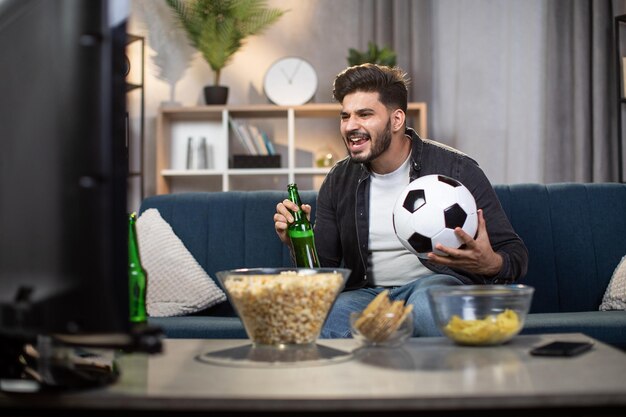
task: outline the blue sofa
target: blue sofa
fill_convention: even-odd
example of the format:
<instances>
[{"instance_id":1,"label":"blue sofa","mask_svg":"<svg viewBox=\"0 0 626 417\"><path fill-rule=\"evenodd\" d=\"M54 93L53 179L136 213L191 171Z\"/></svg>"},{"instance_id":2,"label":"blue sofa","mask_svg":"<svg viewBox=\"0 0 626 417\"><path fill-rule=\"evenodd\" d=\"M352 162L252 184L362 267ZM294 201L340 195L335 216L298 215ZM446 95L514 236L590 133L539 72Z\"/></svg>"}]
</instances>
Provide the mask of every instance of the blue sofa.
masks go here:
<instances>
[{"instance_id":1,"label":"blue sofa","mask_svg":"<svg viewBox=\"0 0 626 417\"><path fill-rule=\"evenodd\" d=\"M527 276L519 282L536 288L531 308L523 333L581 332L612 345L626 348L626 311L597 311L614 269L626 252L626 184L607 183L599 184L566 183L546 185L532 184L498 185L494 187L503 207L513 226L528 247L530 260ZM286 197L286 191L248 191L243 192L188 193L153 196L143 200L140 211L156 208L208 274L215 278L215 271L245 267L269 267L292 266L288 250L275 235L272 217L277 203ZM246 338L246 333L229 303L223 303L197 314L183 317L151 318L151 323L162 327L168 338ZM312 205L314 219L316 191L302 191L302 201Z\"/></svg>"}]
</instances>

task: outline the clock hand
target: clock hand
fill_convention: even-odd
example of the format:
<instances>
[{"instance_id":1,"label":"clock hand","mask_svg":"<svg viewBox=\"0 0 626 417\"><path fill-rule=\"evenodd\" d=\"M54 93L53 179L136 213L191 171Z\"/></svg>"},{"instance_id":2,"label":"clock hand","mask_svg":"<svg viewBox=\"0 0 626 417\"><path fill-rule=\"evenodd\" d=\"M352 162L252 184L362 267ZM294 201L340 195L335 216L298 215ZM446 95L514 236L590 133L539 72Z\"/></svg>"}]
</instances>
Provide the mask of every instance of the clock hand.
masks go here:
<instances>
[{"instance_id":1,"label":"clock hand","mask_svg":"<svg viewBox=\"0 0 626 417\"><path fill-rule=\"evenodd\" d=\"M283 74L287 80L290 85L292 82L292 78L289 77L289 76L284 69L284 68L281 67L280 69Z\"/></svg>"},{"instance_id":2,"label":"clock hand","mask_svg":"<svg viewBox=\"0 0 626 417\"><path fill-rule=\"evenodd\" d=\"M293 80L298 71L300 66L301 66L302 62L303 61L299 60L290 78L289 79L290 84Z\"/></svg>"},{"instance_id":3,"label":"clock hand","mask_svg":"<svg viewBox=\"0 0 626 417\"><path fill-rule=\"evenodd\" d=\"M293 71L290 77L282 66L280 69L281 71L285 77L286 77L289 84L292 84L293 80L299 69L302 63L302 61L298 61L296 66Z\"/></svg>"}]
</instances>

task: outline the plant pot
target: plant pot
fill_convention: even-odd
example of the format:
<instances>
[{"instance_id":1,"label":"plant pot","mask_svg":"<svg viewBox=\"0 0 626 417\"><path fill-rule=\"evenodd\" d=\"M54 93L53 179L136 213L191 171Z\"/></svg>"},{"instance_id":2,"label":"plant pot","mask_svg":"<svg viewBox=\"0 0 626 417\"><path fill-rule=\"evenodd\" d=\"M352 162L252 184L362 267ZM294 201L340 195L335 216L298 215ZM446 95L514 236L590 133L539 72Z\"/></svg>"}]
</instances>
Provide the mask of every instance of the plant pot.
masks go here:
<instances>
[{"instance_id":1,"label":"plant pot","mask_svg":"<svg viewBox=\"0 0 626 417\"><path fill-rule=\"evenodd\" d=\"M228 87L224 86L205 86L204 89L205 103L208 105L222 105L226 104L228 96Z\"/></svg>"}]
</instances>

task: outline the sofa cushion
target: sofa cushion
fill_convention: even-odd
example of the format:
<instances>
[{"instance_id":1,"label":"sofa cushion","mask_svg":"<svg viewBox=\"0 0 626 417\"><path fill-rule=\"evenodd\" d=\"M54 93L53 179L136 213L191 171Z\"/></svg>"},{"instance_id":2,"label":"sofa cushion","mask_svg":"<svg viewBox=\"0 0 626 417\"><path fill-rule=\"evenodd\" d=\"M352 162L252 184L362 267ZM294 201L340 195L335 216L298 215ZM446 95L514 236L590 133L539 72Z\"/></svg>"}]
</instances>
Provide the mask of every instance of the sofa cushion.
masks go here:
<instances>
[{"instance_id":1,"label":"sofa cushion","mask_svg":"<svg viewBox=\"0 0 626 417\"><path fill-rule=\"evenodd\" d=\"M626 251L626 215L626 185L614 183L593 184L570 183L545 185L535 184L495 185L495 189L506 213L516 231L524 241L529 251L529 264L527 276L519 282L536 288L530 312L537 313L591 311L598 309L614 268Z\"/></svg>"},{"instance_id":2,"label":"sofa cushion","mask_svg":"<svg viewBox=\"0 0 626 417\"><path fill-rule=\"evenodd\" d=\"M516 233L522 238L529 251L529 262L527 275L521 283L535 288L530 312L545 312L558 311L558 286L555 278L557 274L556 265L554 261L555 251L552 233L550 231L552 227L548 190L545 186L537 184L522 184L514 186L497 184L494 188L503 208ZM529 213L534 213L530 217Z\"/></svg>"},{"instance_id":3,"label":"sofa cushion","mask_svg":"<svg viewBox=\"0 0 626 417\"><path fill-rule=\"evenodd\" d=\"M611 280L604 295L602 303L600 306L600 310L626 310L626 256L624 256L616 268L611 278Z\"/></svg>"},{"instance_id":4,"label":"sofa cushion","mask_svg":"<svg viewBox=\"0 0 626 417\"><path fill-rule=\"evenodd\" d=\"M206 273L189 252L167 223L162 218L156 209L150 209L143 212L136 224L139 249L142 263L148 275L148 283L146 301L147 312L151 316L178 316L197 312L227 300L225 294Z\"/></svg>"}]
</instances>

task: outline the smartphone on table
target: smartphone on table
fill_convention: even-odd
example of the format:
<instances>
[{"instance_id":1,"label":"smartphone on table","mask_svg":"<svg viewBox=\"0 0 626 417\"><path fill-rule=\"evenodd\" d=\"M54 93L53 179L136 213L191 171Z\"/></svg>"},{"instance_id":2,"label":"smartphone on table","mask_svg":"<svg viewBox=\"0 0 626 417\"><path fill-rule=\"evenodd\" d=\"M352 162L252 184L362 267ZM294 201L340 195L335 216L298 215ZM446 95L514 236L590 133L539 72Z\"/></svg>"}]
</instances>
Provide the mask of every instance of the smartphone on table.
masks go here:
<instances>
[{"instance_id":1,"label":"smartphone on table","mask_svg":"<svg viewBox=\"0 0 626 417\"><path fill-rule=\"evenodd\" d=\"M538 356L550 356L571 357L576 356L588 351L593 347L593 343L588 341L580 342L559 341L555 341L533 348L530 352L531 355Z\"/></svg>"}]
</instances>

